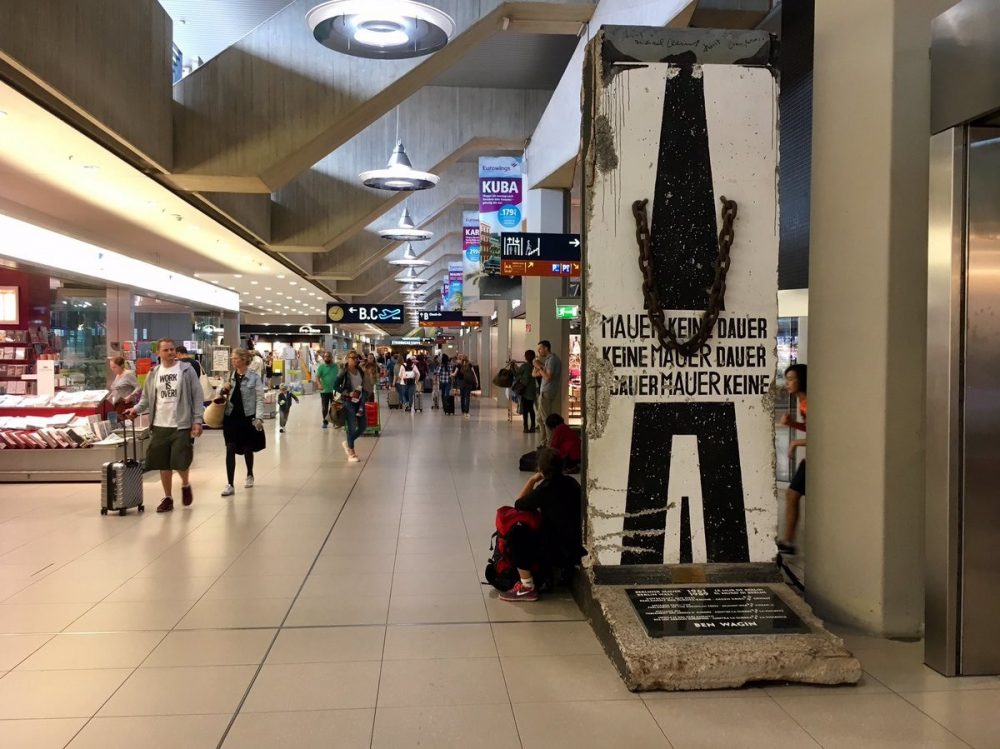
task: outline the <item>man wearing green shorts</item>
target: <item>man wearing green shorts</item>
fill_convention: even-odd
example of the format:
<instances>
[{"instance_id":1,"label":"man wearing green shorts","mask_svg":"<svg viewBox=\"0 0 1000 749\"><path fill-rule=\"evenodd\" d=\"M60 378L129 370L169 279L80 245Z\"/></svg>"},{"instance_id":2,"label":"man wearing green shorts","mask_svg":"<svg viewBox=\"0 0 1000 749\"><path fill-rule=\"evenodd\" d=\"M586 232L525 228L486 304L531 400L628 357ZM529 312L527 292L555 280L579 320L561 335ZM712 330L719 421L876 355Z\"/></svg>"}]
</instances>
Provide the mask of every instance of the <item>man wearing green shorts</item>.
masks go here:
<instances>
[{"instance_id":1,"label":"man wearing green shorts","mask_svg":"<svg viewBox=\"0 0 1000 749\"><path fill-rule=\"evenodd\" d=\"M182 479L182 504L189 507L193 500L192 488L189 483L189 470L193 457L192 437L199 437L202 431L203 397L201 385L193 367L177 358L176 345L172 339L165 338L158 341L157 350L160 362L147 376L139 403L125 414L129 419L148 411L151 415L151 435L145 458L147 468L159 471L165 496L157 508L158 513L170 512L173 508L172 489L172 475L176 470Z\"/></svg>"}]
</instances>

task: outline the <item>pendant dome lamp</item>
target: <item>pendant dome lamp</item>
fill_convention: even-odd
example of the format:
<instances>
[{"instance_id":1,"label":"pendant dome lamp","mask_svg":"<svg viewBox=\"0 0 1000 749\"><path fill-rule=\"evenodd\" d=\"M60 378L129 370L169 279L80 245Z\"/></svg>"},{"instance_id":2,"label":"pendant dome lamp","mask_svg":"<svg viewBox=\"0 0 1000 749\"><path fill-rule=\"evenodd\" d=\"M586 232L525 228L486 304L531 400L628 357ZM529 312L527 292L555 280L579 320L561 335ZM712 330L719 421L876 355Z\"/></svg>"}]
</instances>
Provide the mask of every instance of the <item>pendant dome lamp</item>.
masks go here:
<instances>
[{"instance_id":1,"label":"pendant dome lamp","mask_svg":"<svg viewBox=\"0 0 1000 749\"><path fill-rule=\"evenodd\" d=\"M398 283L416 285L423 285L428 283L427 279L421 278L418 276L414 267L410 267L404 275L396 276L394 280Z\"/></svg>"},{"instance_id":2,"label":"pendant dome lamp","mask_svg":"<svg viewBox=\"0 0 1000 749\"><path fill-rule=\"evenodd\" d=\"M395 147L390 155L386 168L371 170L360 173L359 177L366 187L388 191L414 191L432 188L438 184L439 177L434 174L413 169L400 136L400 113L398 105L395 109L396 120L395 125L396 130Z\"/></svg>"},{"instance_id":3,"label":"pendant dome lamp","mask_svg":"<svg viewBox=\"0 0 1000 749\"><path fill-rule=\"evenodd\" d=\"M428 55L444 47L455 33L456 28L454 20L441 10L414 0L328 0L317 5L307 12L306 21L316 41L330 49L348 55L372 59L404 59Z\"/></svg>"},{"instance_id":4,"label":"pendant dome lamp","mask_svg":"<svg viewBox=\"0 0 1000 749\"><path fill-rule=\"evenodd\" d=\"M406 207L404 207L402 215L396 228L379 230L378 233L381 238L386 240L403 242L422 241L426 241L432 237L433 233L425 230L417 229Z\"/></svg>"},{"instance_id":5,"label":"pendant dome lamp","mask_svg":"<svg viewBox=\"0 0 1000 749\"><path fill-rule=\"evenodd\" d=\"M418 258L415 254L411 243L407 242L404 254L401 258L389 260L389 264L403 266L427 266L431 264L429 260Z\"/></svg>"}]
</instances>

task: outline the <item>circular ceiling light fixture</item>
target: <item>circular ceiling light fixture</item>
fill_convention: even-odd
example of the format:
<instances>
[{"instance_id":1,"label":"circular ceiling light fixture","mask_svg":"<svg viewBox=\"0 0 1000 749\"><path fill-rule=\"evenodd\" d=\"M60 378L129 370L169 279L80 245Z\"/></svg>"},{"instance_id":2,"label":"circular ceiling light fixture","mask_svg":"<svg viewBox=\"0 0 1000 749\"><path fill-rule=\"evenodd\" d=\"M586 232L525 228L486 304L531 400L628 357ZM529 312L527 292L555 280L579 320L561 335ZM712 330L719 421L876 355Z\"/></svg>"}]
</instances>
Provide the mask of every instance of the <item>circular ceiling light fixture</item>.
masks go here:
<instances>
[{"instance_id":1,"label":"circular ceiling light fixture","mask_svg":"<svg viewBox=\"0 0 1000 749\"><path fill-rule=\"evenodd\" d=\"M425 259L418 258L415 254L411 243L407 242L404 254L401 258L389 260L389 264L403 266L426 266L430 265L430 261Z\"/></svg>"},{"instance_id":2,"label":"circular ceiling light fixture","mask_svg":"<svg viewBox=\"0 0 1000 749\"><path fill-rule=\"evenodd\" d=\"M433 236L432 232L416 228L410 215L407 208L404 208L400 219L396 228L379 230L379 235L382 239L401 242L408 241L425 241L429 239Z\"/></svg>"},{"instance_id":3,"label":"circular ceiling light fixture","mask_svg":"<svg viewBox=\"0 0 1000 749\"><path fill-rule=\"evenodd\" d=\"M427 279L419 278L414 267L410 267L407 272L402 275L395 277L396 282L399 283L415 285L422 285L428 283Z\"/></svg>"},{"instance_id":4,"label":"circular ceiling light fixture","mask_svg":"<svg viewBox=\"0 0 1000 749\"><path fill-rule=\"evenodd\" d=\"M404 59L428 55L444 47L455 33L455 23L449 15L434 7L411 0L330 0L314 6L306 15L306 20L317 42L332 50L353 56L374 59Z\"/></svg>"},{"instance_id":5,"label":"circular ceiling light fixture","mask_svg":"<svg viewBox=\"0 0 1000 749\"><path fill-rule=\"evenodd\" d=\"M427 189L435 187L440 179L436 174L414 170L401 140L397 140L396 145L390 157L386 168L362 172L359 176L366 187L389 191L414 191Z\"/></svg>"}]
</instances>

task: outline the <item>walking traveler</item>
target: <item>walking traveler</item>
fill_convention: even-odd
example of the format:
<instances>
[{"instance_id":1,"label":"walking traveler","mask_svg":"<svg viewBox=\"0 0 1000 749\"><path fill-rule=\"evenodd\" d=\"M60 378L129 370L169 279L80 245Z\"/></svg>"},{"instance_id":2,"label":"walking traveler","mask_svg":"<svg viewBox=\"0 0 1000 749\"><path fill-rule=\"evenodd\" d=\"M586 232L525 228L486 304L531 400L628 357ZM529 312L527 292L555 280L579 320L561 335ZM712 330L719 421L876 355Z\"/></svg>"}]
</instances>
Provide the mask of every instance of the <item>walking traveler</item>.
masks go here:
<instances>
[{"instance_id":1,"label":"walking traveler","mask_svg":"<svg viewBox=\"0 0 1000 749\"><path fill-rule=\"evenodd\" d=\"M202 374L202 368L200 363L191 356L187 348L184 345L176 347L177 358L182 361L190 365L194 368L196 375L200 378Z\"/></svg>"},{"instance_id":2,"label":"walking traveler","mask_svg":"<svg viewBox=\"0 0 1000 749\"><path fill-rule=\"evenodd\" d=\"M420 378L419 370L411 357L407 357L403 364L400 366L399 375L399 382L402 387L402 400L407 412L411 411L413 407L416 388Z\"/></svg>"},{"instance_id":3,"label":"walking traveler","mask_svg":"<svg viewBox=\"0 0 1000 749\"><path fill-rule=\"evenodd\" d=\"M443 412L448 415L454 415L452 391L452 376L451 361L447 354L442 354L438 371L438 386L440 390L441 402Z\"/></svg>"},{"instance_id":4,"label":"walking traveler","mask_svg":"<svg viewBox=\"0 0 1000 749\"><path fill-rule=\"evenodd\" d=\"M250 368L253 356L247 349L236 349L230 357L234 371L219 393L227 397L223 422L223 430L226 449L226 461L227 483L222 492L222 496L233 496L234 490L236 455L243 455L247 473L244 488L252 488L254 484L254 453L264 449L266 440L263 430L264 394L265 388L262 376Z\"/></svg>"},{"instance_id":5,"label":"walking traveler","mask_svg":"<svg viewBox=\"0 0 1000 749\"><path fill-rule=\"evenodd\" d=\"M187 507L193 503L193 492L189 482L189 471L193 456L192 437L200 437L204 410L201 384L191 364L179 361L176 356L176 342L165 337L157 343L157 352L160 362L147 376L139 403L124 414L129 418L134 418L139 414L149 412L151 416L150 438L144 463L148 469L159 471L164 496L156 511L164 514L173 510L172 485L173 472L177 471L181 479L182 504Z\"/></svg>"},{"instance_id":6,"label":"walking traveler","mask_svg":"<svg viewBox=\"0 0 1000 749\"><path fill-rule=\"evenodd\" d=\"M379 382L379 368L374 354L369 352L365 357L362 367L363 377L363 387L367 401L377 400L376 396Z\"/></svg>"},{"instance_id":7,"label":"walking traveler","mask_svg":"<svg viewBox=\"0 0 1000 749\"><path fill-rule=\"evenodd\" d=\"M537 347L538 356L533 363L533 375L541 378L541 385L538 395L537 408L541 429L539 445L544 447L549 444L550 434L545 422L546 418L553 413L557 413L560 409L562 362L554 353L548 340L541 340Z\"/></svg>"},{"instance_id":8,"label":"walking traveler","mask_svg":"<svg viewBox=\"0 0 1000 749\"><path fill-rule=\"evenodd\" d=\"M287 385L282 383L279 390L277 401L279 416L279 432L284 434L293 400L297 404L299 401L296 395L288 389Z\"/></svg>"},{"instance_id":9,"label":"walking traveler","mask_svg":"<svg viewBox=\"0 0 1000 749\"><path fill-rule=\"evenodd\" d=\"M515 381L512 387L512 391L520 400L521 411L523 423L523 431L528 434L537 430L536 424L535 403L537 399L537 387L533 373L533 363L536 353L532 350L527 350L524 355L525 363L521 364L517 369Z\"/></svg>"},{"instance_id":10,"label":"walking traveler","mask_svg":"<svg viewBox=\"0 0 1000 749\"><path fill-rule=\"evenodd\" d=\"M538 569L543 579L567 577L578 564L583 554L581 524L581 487L575 479L564 474L564 465L561 456L553 449L540 449L538 457L539 471L527 481L515 503L515 509L539 512L541 519L540 530L533 530L525 526L515 526L506 537L511 559L518 570L519 579L510 590L500 593L499 598L505 601L537 601L539 596L532 569Z\"/></svg>"},{"instance_id":11,"label":"walking traveler","mask_svg":"<svg viewBox=\"0 0 1000 749\"><path fill-rule=\"evenodd\" d=\"M806 492L806 462L804 458L799 464L786 493L785 524L784 539L777 539L778 551L784 554L795 555L797 551L795 544L796 531L800 512L800 501ZM783 415L779 424L802 432L806 432L807 406L807 364L795 364L785 369L786 389L789 394L796 398L800 420L795 420L791 414ZM806 439L791 440L788 449L788 457L794 460L797 448L806 447Z\"/></svg>"},{"instance_id":12,"label":"walking traveler","mask_svg":"<svg viewBox=\"0 0 1000 749\"><path fill-rule=\"evenodd\" d=\"M352 351L347 354L347 362L336 383L336 392L341 395L340 403L345 412L346 420L346 440L342 443L348 458L348 462L355 463L361 461L355 451L355 440L364 433L366 428L364 377L362 369L358 366L359 360L358 354Z\"/></svg>"},{"instance_id":13,"label":"walking traveler","mask_svg":"<svg viewBox=\"0 0 1000 749\"><path fill-rule=\"evenodd\" d=\"M461 411L466 419L470 419L471 393L475 390L479 390L479 382L474 369L468 357L463 355L460 363L457 367L453 376L455 381L459 388Z\"/></svg>"},{"instance_id":14,"label":"walking traveler","mask_svg":"<svg viewBox=\"0 0 1000 749\"><path fill-rule=\"evenodd\" d=\"M328 429L329 411L332 402L335 385L338 379L338 367L334 361L332 352L326 351L323 356L323 362L317 367L317 378L320 389L322 413L322 429Z\"/></svg>"}]
</instances>

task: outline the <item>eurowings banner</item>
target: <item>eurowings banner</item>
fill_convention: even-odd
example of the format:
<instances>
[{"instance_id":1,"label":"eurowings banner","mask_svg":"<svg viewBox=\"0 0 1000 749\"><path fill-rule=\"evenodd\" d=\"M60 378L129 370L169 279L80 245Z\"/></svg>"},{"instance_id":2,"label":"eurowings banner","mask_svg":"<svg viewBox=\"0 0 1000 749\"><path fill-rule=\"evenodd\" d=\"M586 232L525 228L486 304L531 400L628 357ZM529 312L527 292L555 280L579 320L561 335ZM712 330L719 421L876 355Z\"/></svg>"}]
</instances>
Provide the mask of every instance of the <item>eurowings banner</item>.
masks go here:
<instances>
[{"instance_id":1,"label":"eurowings banner","mask_svg":"<svg viewBox=\"0 0 1000 749\"><path fill-rule=\"evenodd\" d=\"M480 228L479 212L474 211L463 211L463 218L463 299L466 306L480 299L479 288L479 280L482 274L482 269L480 263L480 248L479 244Z\"/></svg>"},{"instance_id":2,"label":"eurowings banner","mask_svg":"<svg viewBox=\"0 0 1000 749\"><path fill-rule=\"evenodd\" d=\"M478 282L478 297L482 299L510 299L521 298L521 279L500 276L501 234L505 232L517 232L523 230L523 174L521 157L479 157L479 196L480 200L479 221L480 226L479 237L480 275Z\"/></svg>"}]
</instances>

